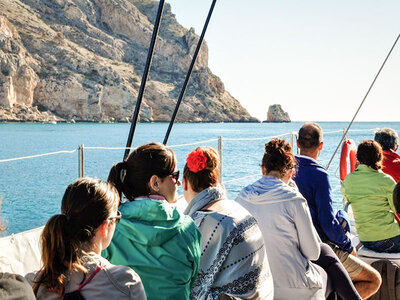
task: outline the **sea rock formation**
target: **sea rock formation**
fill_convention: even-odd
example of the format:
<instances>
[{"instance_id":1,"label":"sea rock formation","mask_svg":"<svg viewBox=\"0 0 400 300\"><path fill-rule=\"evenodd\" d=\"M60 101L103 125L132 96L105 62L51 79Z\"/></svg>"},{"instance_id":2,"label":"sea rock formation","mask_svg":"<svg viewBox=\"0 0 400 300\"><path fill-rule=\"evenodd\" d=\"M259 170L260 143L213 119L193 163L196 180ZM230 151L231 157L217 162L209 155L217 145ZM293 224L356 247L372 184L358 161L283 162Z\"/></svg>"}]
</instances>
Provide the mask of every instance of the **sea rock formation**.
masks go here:
<instances>
[{"instance_id":1,"label":"sea rock formation","mask_svg":"<svg viewBox=\"0 0 400 300\"><path fill-rule=\"evenodd\" d=\"M144 0L0 0L0 121L91 121L100 122L128 121L131 117L136 101L159 1ZM192 29L186 29L177 22L169 4L165 4L164 11L149 78L144 95L140 116L140 121L169 121L199 38ZM257 121L226 91L222 81L208 69L208 49L205 41L202 46L176 121L241 122Z\"/></svg>"},{"instance_id":2,"label":"sea rock formation","mask_svg":"<svg viewBox=\"0 0 400 300\"><path fill-rule=\"evenodd\" d=\"M267 120L263 122L291 122L290 118L288 113L283 110L280 104L273 104L275 105L270 105L267 114Z\"/></svg>"}]
</instances>

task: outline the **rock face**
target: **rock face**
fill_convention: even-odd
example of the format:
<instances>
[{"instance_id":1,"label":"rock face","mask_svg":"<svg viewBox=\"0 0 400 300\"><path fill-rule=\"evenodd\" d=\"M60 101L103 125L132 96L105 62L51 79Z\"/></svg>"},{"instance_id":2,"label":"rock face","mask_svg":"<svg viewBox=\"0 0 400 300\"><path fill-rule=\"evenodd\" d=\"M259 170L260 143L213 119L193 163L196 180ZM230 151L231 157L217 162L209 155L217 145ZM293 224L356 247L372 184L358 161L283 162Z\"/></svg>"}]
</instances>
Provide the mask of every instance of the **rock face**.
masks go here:
<instances>
[{"instance_id":1,"label":"rock face","mask_svg":"<svg viewBox=\"0 0 400 300\"><path fill-rule=\"evenodd\" d=\"M275 105L270 105L268 111L267 116L267 120L264 122L291 122L290 118L287 112L285 112L282 108L280 104L273 104Z\"/></svg>"},{"instance_id":2,"label":"rock face","mask_svg":"<svg viewBox=\"0 0 400 300\"><path fill-rule=\"evenodd\" d=\"M64 120L105 122L120 121L126 122L130 119L135 106L159 1L142 0L0 0L0 121L60 121ZM166 3L150 72L140 113L140 121L169 121L171 116L199 37L195 34L193 29L188 30L177 23L170 6ZM220 79L208 69L208 46L203 43L176 121L243 122L256 121L225 89Z\"/></svg>"}]
</instances>

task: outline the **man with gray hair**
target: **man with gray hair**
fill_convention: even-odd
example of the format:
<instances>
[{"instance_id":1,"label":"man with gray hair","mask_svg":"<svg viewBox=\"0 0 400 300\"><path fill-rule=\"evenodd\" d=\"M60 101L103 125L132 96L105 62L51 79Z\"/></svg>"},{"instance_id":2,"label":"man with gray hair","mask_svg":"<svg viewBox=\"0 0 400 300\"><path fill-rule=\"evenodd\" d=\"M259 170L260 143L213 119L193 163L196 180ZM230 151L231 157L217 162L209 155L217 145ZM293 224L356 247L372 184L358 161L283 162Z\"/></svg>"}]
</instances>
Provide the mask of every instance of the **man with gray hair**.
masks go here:
<instances>
[{"instance_id":1,"label":"man with gray hair","mask_svg":"<svg viewBox=\"0 0 400 300\"><path fill-rule=\"evenodd\" d=\"M382 171L387 174L393 177L393 178L398 183L400 179L400 156L396 153L399 144L399 140L398 135L396 131L390 128L385 128L381 129L377 129L375 132L374 140L378 142L382 146L383 154Z\"/></svg>"}]
</instances>

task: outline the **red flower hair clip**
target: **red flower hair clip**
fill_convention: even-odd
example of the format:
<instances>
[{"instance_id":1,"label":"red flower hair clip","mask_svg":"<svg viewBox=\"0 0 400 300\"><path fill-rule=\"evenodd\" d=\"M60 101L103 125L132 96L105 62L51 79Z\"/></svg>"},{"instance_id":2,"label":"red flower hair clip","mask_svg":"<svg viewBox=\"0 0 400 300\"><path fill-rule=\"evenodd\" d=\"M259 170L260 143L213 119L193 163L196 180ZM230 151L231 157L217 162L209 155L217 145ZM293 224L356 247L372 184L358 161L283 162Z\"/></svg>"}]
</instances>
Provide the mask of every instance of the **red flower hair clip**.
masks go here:
<instances>
[{"instance_id":1,"label":"red flower hair clip","mask_svg":"<svg viewBox=\"0 0 400 300\"><path fill-rule=\"evenodd\" d=\"M207 165L207 158L201 150L196 150L189 153L189 154L186 161L187 166L190 171L196 173L205 169Z\"/></svg>"}]
</instances>

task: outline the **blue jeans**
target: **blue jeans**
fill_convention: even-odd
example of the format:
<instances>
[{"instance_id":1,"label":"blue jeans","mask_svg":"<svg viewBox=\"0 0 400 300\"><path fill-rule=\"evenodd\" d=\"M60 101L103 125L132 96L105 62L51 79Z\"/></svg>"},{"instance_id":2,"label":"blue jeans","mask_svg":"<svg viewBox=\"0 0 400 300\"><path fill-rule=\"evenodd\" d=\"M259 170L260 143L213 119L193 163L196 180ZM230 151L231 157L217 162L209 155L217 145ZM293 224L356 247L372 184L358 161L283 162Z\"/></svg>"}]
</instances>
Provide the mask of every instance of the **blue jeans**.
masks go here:
<instances>
[{"instance_id":1,"label":"blue jeans","mask_svg":"<svg viewBox=\"0 0 400 300\"><path fill-rule=\"evenodd\" d=\"M395 237L379 241L369 242L361 242L365 247L376 252L391 253L400 253L400 235Z\"/></svg>"}]
</instances>

